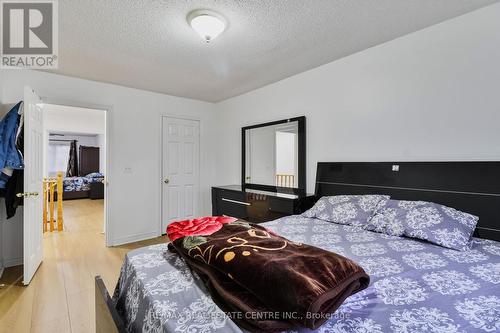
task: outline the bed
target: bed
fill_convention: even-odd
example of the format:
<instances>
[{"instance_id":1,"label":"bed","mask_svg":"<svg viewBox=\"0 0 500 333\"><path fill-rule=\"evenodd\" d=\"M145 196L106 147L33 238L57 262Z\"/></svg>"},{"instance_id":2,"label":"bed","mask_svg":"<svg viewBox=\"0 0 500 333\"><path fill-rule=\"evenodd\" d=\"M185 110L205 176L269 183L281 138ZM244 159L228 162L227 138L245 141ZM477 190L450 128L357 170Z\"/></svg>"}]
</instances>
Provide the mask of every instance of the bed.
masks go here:
<instances>
[{"instance_id":1,"label":"bed","mask_svg":"<svg viewBox=\"0 0 500 333\"><path fill-rule=\"evenodd\" d=\"M100 151L99 147L83 146L79 146L79 164L78 171L81 176L69 177L65 177L63 180L63 186L64 190L63 195L63 200L80 199L84 198L97 199L104 199L104 185L102 182L104 179L104 175L99 172L100 168Z\"/></svg>"},{"instance_id":2,"label":"bed","mask_svg":"<svg viewBox=\"0 0 500 333\"><path fill-rule=\"evenodd\" d=\"M319 197L331 195L384 193L398 199L431 201L461 209L481 217L469 250L457 251L423 241L364 230L352 225L342 225L303 216L290 216L262 224L268 228L294 241L312 245L341 254L358 262L371 277L370 287L348 298L335 313L317 332L491 332L500 330L500 244L499 240L500 198L500 162L407 163L318 163L315 195ZM177 255L168 251L166 243L130 251L126 256L114 295L114 303L128 331L151 332L244 332L214 304L202 282ZM292 332L311 332L306 330L297 329Z\"/></svg>"},{"instance_id":3,"label":"bed","mask_svg":"<svg viewBox=\"0 0 500 333\"><path fill-rule=\"evenodd\" d=\"M93 196L91 194L93 189L102 189L99 193L103 193L104 184L102 182L104 179L104 175L98 172L94 172L86 175L87 176L69 177L64 177L63 180L63 200L79 199L84 198L99 199L103 199L103 195L99 195Z\"/></svg>"}]
</instances>

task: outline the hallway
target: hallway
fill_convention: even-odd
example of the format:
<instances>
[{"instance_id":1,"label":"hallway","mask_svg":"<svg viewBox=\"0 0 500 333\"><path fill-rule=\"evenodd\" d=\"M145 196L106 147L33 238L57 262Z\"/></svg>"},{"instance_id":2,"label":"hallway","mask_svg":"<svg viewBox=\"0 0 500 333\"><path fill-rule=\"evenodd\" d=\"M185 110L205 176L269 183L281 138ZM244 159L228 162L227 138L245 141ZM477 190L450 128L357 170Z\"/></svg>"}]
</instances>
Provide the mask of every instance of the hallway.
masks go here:
<instances>
[{"instance_id":1,"label":"hallway","mask_svg":"<svg viewBox=\"0 0 500 333\"><path fill-rule=\"evenodd\" d=\"M103 200L80 199L64 201L64 216L65 230L60 233L44 233L44 259L29 287L22 286L22 265L6 269L0 282L5 285L0 291L0 332L94 332L94 275L101 275L109 292L113 292L124 256L131 249L165 241L165 237L116 247L108 248L104 245L103 222Z\"/></svg>"}]
</instances>

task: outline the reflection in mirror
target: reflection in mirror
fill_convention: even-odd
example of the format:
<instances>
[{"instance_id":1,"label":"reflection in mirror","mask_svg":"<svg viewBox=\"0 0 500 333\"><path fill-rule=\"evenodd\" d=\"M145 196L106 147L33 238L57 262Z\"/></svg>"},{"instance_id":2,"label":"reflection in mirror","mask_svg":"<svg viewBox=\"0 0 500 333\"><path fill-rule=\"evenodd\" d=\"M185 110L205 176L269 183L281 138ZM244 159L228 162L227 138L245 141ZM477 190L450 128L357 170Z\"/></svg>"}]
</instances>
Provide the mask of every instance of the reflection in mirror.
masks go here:
<instances>
[{"instance_id":1,"label":"reflection in mirror","mask_svg":"<svg viewBox=\"0 0 500 333\"><path fill-rule=\"evenodd\" d=\"M282 187L294 188L298 188L298 121L291 122L248 129L245 133L245 182L248 183Z\"/></svg>"}]
</instances>

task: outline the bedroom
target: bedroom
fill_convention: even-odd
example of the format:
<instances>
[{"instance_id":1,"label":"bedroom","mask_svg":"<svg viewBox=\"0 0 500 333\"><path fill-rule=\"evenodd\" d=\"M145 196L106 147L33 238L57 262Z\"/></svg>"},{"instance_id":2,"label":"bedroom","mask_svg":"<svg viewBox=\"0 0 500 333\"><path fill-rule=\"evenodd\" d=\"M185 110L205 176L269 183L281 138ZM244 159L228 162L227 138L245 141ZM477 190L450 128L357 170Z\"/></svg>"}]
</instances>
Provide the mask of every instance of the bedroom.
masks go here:
<instances>
[{"instance_id":1,"label":"bedroom","mask_svg":"<svg viewBox=\"0 0 500 333\"><path fill-rule=\"evenodd\" d=\"M104 188L106 164L106 111L102 110L54 104L45 104L43 109L44 119L44 179L57 181L58 173L62 174L62 210L63 230L70 231L74 228L89 228L91 224L88 220L98 220L103 221L104 203ZM58 203L58 186L56 182L52 193L47 184L47 200L45 200L47 218L44 230L53 230L56 226L50 224L51 219L55 221L59 218L58 213L52 211L50 197L54 198L54 206ZM101 232L105 231L105 222L92 226Z\"/></svg>"},{"instance_id":2,"label":"bedroom","mask_svg":"<svg viewBox=\"0 0 500 333\"><path fill-rule=\"evenodd\" d=\"M199 178L194 216L212 215L212 187L242 183L242 128L305 115L305 193L316 193L317 162L388 162L404 169L402 162L475 161L500 161L499 69L496 59L500 58L499 26L500 8L496 1L443 1L428 2L413 1L353 2L321 2L289 1L286 6L270 2L234 5L228 2L173 2L171 7L152 2L142 7L136 2L128 9L116 7L114 3L93 1L87 6L59 1L59 69L52 71L0 69L0 102L7 105L23 99L23 87L30 86L45 101L62 101L72 105L98 105L108 107L107 126L107 217L109 229L106 234L107 248L84 235L78 243L79 252L69 248L63 258L47 254L29 286L7 286L0 290L1 326L14 331L46 330L71 331L95 329L94 276L102 275L108 291L114 290L126 252L145 244L165 243L164 224L170 222L161 217L172 212L163 200L174 179L163 168L165 118L189 120L199 124ZM11 220L2 220L2 266L23 263L23 214L17 215ZM207 45L186 21L187 16L193 9L212 8L228 21L227 29ZM451 307L446 312L462 331L480 331ZM481 280L468 271L463 273L484 287L489 285L498 296L498 284ZM130 17L130 37L122 37L121 14ZM384 331L392 331L390 325L375 318L362 318L377 321ZM436 295L431 286L419 281L427 295ZM61 283L47 283L53 267L63 267L50 278ZM484 252L489 257L484 263L494 263L495 253ZM451 268L454 260L440 254ZM86 31L86 38L78 38L80 31ZM147 26L140 18L148 14ZM26 314L30 320L21 320L20 314ZM364 290L375 293L374 285Z\"/></svg>"}]
</instances>

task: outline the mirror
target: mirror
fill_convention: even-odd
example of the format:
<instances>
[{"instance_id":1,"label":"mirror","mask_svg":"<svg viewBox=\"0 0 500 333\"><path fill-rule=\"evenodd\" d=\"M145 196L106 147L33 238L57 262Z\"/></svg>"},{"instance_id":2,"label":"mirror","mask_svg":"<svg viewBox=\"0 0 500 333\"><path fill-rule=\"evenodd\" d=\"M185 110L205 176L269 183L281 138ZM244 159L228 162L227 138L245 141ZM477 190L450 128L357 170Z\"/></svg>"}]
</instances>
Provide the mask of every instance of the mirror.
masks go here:
<instances>
[{"instance_id":1,"label":"mirror","mask_svg":"<svg viewBox=\"0 0 500 333\"><path fill-rule=\"evenodd\" d=\"M272 191L280 191L288 189L292 192L296 190L305 190L305 116L272 122L242 128L242 185L251 188Z\"/></svg>"}]
</instances>

